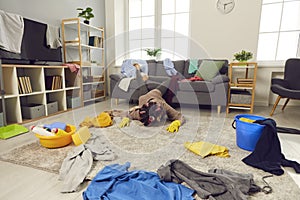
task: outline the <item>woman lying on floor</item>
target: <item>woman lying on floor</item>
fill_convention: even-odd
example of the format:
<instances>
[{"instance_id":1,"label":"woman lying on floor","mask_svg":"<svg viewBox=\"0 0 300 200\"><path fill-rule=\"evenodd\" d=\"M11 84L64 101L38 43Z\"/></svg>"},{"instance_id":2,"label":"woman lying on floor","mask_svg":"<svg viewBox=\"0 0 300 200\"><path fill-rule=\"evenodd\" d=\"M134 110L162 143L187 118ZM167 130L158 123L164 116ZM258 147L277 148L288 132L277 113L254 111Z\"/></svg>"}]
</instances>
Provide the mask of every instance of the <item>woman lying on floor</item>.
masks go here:
<instances>
[{"instance_id":1,"label":"woman lying on floor","mask_svg":"<svg viewBox=\"0 0 300 200\"><path fill-rule=\"evenodd\" d=\"M144 126L158 126L163 124L167 120L173 121L172 122L167 129L170 132L177 132L180 126L185 123L185 119L183 115L168 104L166 102L162 97L162 93L160 90L161 86L157 88L150 91L146 94L139 97L139 102L138 106L135 106L128 111L122 113L118 116L123 117L122 121L119 126L120 127L128 126L130 120L137 120L143 123Z\"/></svg>"},{"instance_id":2,"label":"woman lying on floor","mask_svg":"<svg viewBox=\"0 0 300 200\"><path fill-rule=\"evenodd\" d=\"M167 129L170 132L177 132L179 128L185 121L183 115L170 106L162 97L166 92L168 88L170 83L170 79L167 79L161 83L154 81L149 77L141 70L141 66L137 63L132 64L136 70L136 74L135 78L140 86L140 90L144 91L144 95L140 95L138 102L138 106L135 106L128 111L119 114L120 117L123 117L120 127L128 126L130 120L138 120L146 126L158 126L163 124L167 119L173 122L170 125Z\"/></svg>"}]
</instances>

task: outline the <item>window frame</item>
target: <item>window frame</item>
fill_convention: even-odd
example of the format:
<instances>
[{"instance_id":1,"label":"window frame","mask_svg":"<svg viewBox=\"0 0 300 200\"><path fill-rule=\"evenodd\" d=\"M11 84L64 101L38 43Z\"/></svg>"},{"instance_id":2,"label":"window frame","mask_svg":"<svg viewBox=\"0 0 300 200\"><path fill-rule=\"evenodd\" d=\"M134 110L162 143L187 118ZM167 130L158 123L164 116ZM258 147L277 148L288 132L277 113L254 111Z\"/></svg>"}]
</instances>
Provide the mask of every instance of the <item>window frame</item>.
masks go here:
<instances>
[{"instance_id":1,"label":"window frame","mask_svg":"<svg viewBox=\"0 0 300 200\"><path fill-rule=\"evenodd\" d=\"M271 31L261 31L261 26L259 29L258 41L257 50L257 61L260 63L282 63L288 58L279 58L284 54L279 54L282 49L280 48L281 40L283 39L282 35L288 33L294 33L298 35L298 43L297 43L295 48L296 48L295 56L287 56L290 57L300 57L300 29L288 30L282 30L284 11L284 6L288 3L295 2L299 2L300 5L300 0L279 0L275 2L262 2L261 17L263 14L263 6L266 5L279 5L281 6L279 26L278 26L277 30ZM260 45L263 43L260 43L260 38L265 34L277 34L276 37L276 44L274 44L276 47L275 52L273 56L273 59L260 59L259 57L260 49ZM262 22L262 21L262 17L260 21L260 27ZM299 16L300 14L300 10L298 14Z\"/></svg>"},{"instance_id":2,"label":"window frame","mask_svg":"<svg viewBox=\"0 0 300 200\"><path fill-rule=\"evenodd\" d=\"M161 31L162 23L162 0L154 0L154 9L155 7L154 16L154 47L157 48L161 48L163 53L164 52L165 52L163 47L162 49L162 29ZM125 25L127 36L126 35L127 40L125 42L125 46L126 52L124 56L124 58L129 58L131 49L129 48L130 46L130 41L132 41L129 37L129 25L130 21L129 8L130 0L126 0L125 10L125 15L126 17L124 21L125 21ZM189 8L188 12L175 12L171 14L177 15L175 14L186 13L188 14L188 22L187 31L188 35L184 36L178 37L179 33L175 32L176 28L176 24L174 21L173 27L174 33L173 31L173 36L168 38L174 39L173 40L174 44L176 39L179 38L188 38L190 34L190 23L191 9L190 7L191 3L189 0ZM172 50L172 58L170 59L179 58L176 53L176 52L175 44L174 46ZM190 45L188 40L186 41L188 41L185 58L187 58L189 53L189 47ZM148 56L144 57L146 54L146 51L144 55L142 50L143 46L141 46L141 54L142 58L148 58L146 57ZM143 40L143 37L140 39ZM175 0L175 4L176 4L176 0ZM144 47L147 48L149 47Z\"/></svg>"}]
</instances>

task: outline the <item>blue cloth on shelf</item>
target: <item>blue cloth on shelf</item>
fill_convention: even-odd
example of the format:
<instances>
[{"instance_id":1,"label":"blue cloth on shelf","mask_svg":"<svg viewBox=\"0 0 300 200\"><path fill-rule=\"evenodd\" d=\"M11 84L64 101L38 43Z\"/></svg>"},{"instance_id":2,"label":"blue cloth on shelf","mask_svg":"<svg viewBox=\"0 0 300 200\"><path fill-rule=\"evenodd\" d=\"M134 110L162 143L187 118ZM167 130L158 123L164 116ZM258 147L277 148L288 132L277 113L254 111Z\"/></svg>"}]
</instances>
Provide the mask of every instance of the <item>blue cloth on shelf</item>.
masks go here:
<instances>
[{"instance_id":1,"label":"blue cloth on shelf","mask_svg":"<svg viewBox=\"0 0 300 200\"><path fill-rule=\"evenodd\" d=\"M177 71L174 67L174 65L171 59L167 58L163 60L163 65L165 69L167 74L170 76L176 75L177 73Z\"/></svg>"},{"instance_id":2,"label":"blue cloth on shelf","mask_svg":"<svg viewBox=\"0 0 300 200\"><path fill-rule=\"evenodd\" d=\"M121 68L121 73L125 75L125 76L129 78L136 77L136 69L133 65L133 64L138 63L140 65L141 71L147 75L148 75L148 65L146 61L141 59L127 59L123 61Z\"/></svg>"},{"instance_id":3,"label":"blue cloth on shelf","mask_svg":"<svg viewBox=\"0 0 300 200\"><path fill-rule=\"evenodd\" d=\"M161 181L157 173L138 170L128 171L130 165L129 161L123 165L115 164L110 165L105 167L97 174L88 187L83 193L83 200L97 200L101 199L108 200L132 200L136 199L153 200L153 199L162 200L168 199L169 200L190 200L194 199L192 195L195 191L180 184L171 182L167 182Z\"/></svg>"}]
</instances>

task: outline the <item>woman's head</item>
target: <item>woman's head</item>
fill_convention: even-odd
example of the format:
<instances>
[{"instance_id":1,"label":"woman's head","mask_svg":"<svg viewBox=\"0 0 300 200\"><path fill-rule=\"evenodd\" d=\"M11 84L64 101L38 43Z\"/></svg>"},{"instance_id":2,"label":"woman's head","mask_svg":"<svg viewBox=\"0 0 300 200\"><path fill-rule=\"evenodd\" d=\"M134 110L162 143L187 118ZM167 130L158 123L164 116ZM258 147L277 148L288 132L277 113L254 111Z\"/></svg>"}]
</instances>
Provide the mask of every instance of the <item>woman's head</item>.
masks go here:
<instances>
[{"instance_id":1,"label":"woman's head","mask_svg":"<svg viewBox=\"0 0 300 200\"><path fill-rule=\"evenodd\" d=\"M145 104L141 107L139 112L140 116L140 120L144 125L145 126L155 126L160 125L164 121L166 113L161 104L153 101L149 101L149 102Z\"/></svg>"}]
</instances>

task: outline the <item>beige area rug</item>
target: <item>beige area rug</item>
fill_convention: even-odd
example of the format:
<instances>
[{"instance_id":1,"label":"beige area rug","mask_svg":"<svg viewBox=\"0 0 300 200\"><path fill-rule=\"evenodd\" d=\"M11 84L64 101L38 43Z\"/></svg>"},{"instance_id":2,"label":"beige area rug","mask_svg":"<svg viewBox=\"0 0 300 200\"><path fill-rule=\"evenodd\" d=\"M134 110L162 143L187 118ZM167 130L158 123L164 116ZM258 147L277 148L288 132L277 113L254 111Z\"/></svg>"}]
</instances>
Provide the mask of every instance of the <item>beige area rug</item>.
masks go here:
<instances>
[{"instance_id":1,"label":"beige area rug","mask_svg":"<svg viewBox=\"0 0 300 200\"><path fill-rule=\"evenodd\" d=\"M93 168L87 178L91 179L106 165L115 163L124 164L126 161L131 163L131 170L143 170L156 171L161 165L166 163L169 159L179 159L185 162L192 167L201 171L206 172L212 168L218 168L225 169L241 173L253 173L255 182L260 186L264 186L262 177L269 174L263 171L251 167L244 164L241 160L251 153L237 147L235 140L235 130L231 127L232 119L221 118L217 117L195 116L187 116L187 123L180 127L180 131L176 133L169 133L164 129L168 126L158 127L146 127L142 126L137 122L131 122L130 126L121 129L116 125L120 122L120 118L115 118L115 122L113 126L106 128L90 128L92 134L103 138L111 149L114 151L117 156L116 160L108 162L109 161L94 162ZM41 147L37 141L33 143L17 148L7 153L0 155L0 160L43 170L54 173L58 173L62 162L68 151L74 147L73 144L63 148L53 149L48 149ZM273 187L273 193L267 195L261 192L254 195L249 199L299 199L300 193L299 187L297 186L289 175L286 173L281 176L274 176L265 180ZM220 158L215 156L211 156L203 159L200 157L185 149L183 145L187 141L191 142L200 141L206 141L228 147L231 158Z\"/></svg>"}]
</instances>

